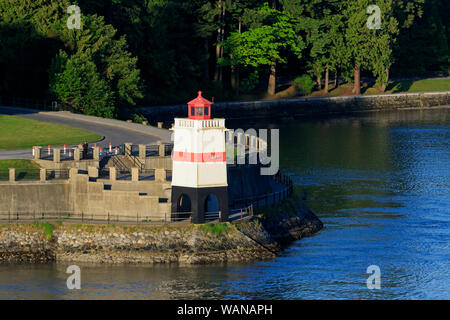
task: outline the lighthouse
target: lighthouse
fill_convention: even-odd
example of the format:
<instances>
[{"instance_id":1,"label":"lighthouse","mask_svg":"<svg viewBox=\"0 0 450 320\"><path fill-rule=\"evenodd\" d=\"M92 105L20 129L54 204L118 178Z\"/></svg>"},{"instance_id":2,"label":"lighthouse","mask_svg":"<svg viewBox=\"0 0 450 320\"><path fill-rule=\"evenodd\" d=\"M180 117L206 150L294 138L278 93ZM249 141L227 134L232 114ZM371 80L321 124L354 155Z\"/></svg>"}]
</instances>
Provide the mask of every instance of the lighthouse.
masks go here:
<instances>
[{"instance_id":1,"label":"lighthouse","mask_svg":"<svg viewBox=\"0 0 450 320\"><path fill-rule=\"evenodd\" d=\"M202 97L202 92L198 91L198 97L188 103L188 118L175 118L173 129L174 135L172 184L171 207L173 217L186 217L191 216L192 223L203 223L207 220L216 217L221 221L228 221L228 215L227 166L226 162L225 119L211 118L211 108L212 102Z\"/></svg>"}]
</instances>

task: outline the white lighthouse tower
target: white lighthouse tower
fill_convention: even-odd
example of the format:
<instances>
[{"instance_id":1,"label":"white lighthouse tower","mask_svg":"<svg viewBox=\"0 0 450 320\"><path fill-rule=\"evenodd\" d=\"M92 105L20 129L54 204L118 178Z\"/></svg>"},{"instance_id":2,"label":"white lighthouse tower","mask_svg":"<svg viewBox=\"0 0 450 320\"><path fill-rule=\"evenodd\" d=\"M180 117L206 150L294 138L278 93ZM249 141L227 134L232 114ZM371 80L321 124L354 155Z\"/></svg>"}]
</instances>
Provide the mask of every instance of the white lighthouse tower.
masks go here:
<instances>
[{"instance_id":1,"label":"white lighthouse tower","mask_svg":"<svg viewBox=\"0 0 450 320\"><path fill-rule=\"evenodd\" d=\"M198 97L188 103L188 118L176 118L173 128L174 134L172 186L172 212L174 216L191 215L192 223L205 223L205 217L219 216L220 221L228 221L228 193L225 132L225 119L211 119L211 102L204 98L199 90Z\"/></svg>"}]
</instances>

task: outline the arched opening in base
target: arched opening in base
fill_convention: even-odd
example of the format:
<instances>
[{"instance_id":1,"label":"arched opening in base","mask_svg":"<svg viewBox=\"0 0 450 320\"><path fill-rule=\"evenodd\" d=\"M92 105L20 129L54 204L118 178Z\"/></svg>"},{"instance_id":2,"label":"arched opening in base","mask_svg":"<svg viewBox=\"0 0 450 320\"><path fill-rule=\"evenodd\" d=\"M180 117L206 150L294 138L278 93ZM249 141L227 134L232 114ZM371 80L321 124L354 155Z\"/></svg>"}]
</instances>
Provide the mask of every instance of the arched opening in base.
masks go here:
<instances>
[{"instance_id":1,"label":"arched opening in base","mask_svg":"<svg viewBox=\"0 0 450 320\"><path fill-rule=\"evenodd\" d=\"M216 195L212 194L209 194L206 198L204 204L205 220L210 221L214 220L219 219L220 211L220 204L218 199Z\"/></svg>"},{"instance_id":2,"label":"arched opening in base","mask_svg":"<svg viewBox=\"0 0 450 320\"><path fill-rule=\"evenodd\" d=\"M189 196L185 194L181 194L177 202L177 211L174 215L173 213L173 219L174 217L175 221L187 219L191 217L192 213L192 207L191 200Z\"/></svg>"}]
</instances>

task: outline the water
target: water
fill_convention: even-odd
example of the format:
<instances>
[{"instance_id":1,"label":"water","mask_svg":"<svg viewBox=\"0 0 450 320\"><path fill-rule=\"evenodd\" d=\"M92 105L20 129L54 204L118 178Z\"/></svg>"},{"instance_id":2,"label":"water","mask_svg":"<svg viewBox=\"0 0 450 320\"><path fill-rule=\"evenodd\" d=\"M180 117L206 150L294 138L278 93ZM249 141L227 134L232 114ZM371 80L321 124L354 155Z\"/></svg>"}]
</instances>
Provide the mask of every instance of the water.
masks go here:
<instances>
[{"instance_id":1,"label":"water","mask_svg":"<svg viewBox=\"0 0 450 320\"><path fill-rule=\"evenodd\" d=\"M0 266L0 298L83 299L281 299L450 299L450 108L426 111L404 111L298 122L294 121L281 124L269 124L270 127L280 127L281 167L293 174L299 189L307 194L307 203L325 224L324 229L312 237L296 242L278 257L270 261L222 266L183 267L179 266L124 266L82 265L82 290L69 291L66 287L67 264ZM368 290L366 286L368 265L378 265L381 270L381 290ZM268 125L259 123L260 128Z\"/></svg>"}]
</instances>

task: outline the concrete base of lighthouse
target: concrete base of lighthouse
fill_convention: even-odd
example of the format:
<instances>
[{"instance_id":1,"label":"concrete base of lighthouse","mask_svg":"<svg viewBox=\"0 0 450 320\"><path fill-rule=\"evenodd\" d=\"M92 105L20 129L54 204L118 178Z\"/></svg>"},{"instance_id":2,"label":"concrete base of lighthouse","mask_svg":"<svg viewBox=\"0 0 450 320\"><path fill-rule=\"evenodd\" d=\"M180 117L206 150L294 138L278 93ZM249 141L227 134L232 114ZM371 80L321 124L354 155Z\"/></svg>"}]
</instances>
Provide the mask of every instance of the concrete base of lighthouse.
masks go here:
<instances>
[{"instance_id":1,"label":"concrete base of lighthouse","mask_svg":"<svg viewBox=\"0 0 450 320\"><path fill-rule=\"evenodd\" d=\"M206 203L208 196L212 194L218 199L219 205L219 221L224 222L228 221L228 187L217 187L195 188L175 186L172 186L172 194L171 196L172 200L171 209L174 218L183 215L181 208L180 203L182 197L187 196L190 201L190 209L185 211L190 213L192 223L197 224L205 223Z\"/></svg>"}]
</instances>

